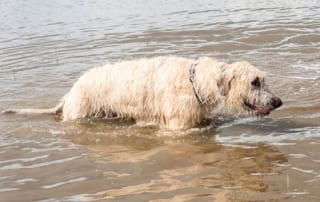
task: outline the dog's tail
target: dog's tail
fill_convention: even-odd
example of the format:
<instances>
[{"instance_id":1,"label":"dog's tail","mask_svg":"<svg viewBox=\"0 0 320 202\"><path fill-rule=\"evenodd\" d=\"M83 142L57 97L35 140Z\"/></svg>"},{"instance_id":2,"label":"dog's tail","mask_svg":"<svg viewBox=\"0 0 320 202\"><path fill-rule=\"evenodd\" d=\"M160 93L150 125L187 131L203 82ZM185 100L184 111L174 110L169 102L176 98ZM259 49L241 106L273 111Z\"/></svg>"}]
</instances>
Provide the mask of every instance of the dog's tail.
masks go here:
<instances>
[{"instance_id":1,"label":"dog's tail","mask_svg":"<svg viewBox=\"0 0 320 202\"><path fill-rule=\"evenodd\" d=\"M62 111L64 103L62 102L61 101L58 105L52 108L44 109L8 109L1 111L1 113L6 114L12 113L17 114L53 114L51 115L57 114Z\"/></svg>"}]
</instances>

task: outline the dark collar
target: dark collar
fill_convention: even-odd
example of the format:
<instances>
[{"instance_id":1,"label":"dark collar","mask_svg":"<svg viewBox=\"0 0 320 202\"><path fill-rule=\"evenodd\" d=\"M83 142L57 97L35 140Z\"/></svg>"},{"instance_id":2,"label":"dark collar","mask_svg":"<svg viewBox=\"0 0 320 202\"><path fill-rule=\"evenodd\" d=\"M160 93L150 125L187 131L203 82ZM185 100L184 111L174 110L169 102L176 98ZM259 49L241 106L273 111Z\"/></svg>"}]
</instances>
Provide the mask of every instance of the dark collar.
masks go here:
<instances>
[{"instance_id":1,"label":"dark collar","mask_svg":"<svg viewBox=\"0 0 320 202\"><path fill-rule=\"evenodd\" d=\"M199 104L200 105L204 105L205 103L204 99L199 91L199 90L195 82L196 81L195 76L196 78L196 73L195 68L198 64L197 63L193 63L190 67L189 72L189 81L191 82L193 89L193 91L197 100Z\"/></svg>"}]
</instances>

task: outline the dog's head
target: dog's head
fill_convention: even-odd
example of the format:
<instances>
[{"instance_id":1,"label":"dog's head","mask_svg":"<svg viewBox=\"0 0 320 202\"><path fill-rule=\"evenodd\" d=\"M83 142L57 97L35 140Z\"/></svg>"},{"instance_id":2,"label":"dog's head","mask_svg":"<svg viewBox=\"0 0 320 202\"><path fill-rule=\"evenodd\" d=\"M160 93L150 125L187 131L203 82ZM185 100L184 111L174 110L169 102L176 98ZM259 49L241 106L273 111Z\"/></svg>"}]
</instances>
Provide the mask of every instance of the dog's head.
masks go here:
<instances>
[{"instance_id":1,"label":"dog's head","mask_svg":"<svg viewBox=\"0 0 320 202\"><path fill-rule=\"evenodd\" d=\"M280 98L276 96L268 90L265 84L265 80L266 74L251 65L247 62L238 62L227 66L222 69L222 73L221 82L219 85L221 95L225 96L226 103L230 110L242 111L244 110L253 112L257 115L267 115L273 110L281 106L282 102Z\"/></svg>"},{"instance_id":2,"label":"dog's head","mask_svg":"<svg viewBox=\"0 0 320 202\"><path fill-rule=\"evenodd\" d=\"M244 97L243 102L245 109L249 111L253 111L258 115L267 115L273 110L281 106L282 102L280 98L276 96L272 93L265 87L265 83L263 78L255 77L257 78L252 79L251 84L251 91L247 97Z\"/></svg>"}]
</instances>

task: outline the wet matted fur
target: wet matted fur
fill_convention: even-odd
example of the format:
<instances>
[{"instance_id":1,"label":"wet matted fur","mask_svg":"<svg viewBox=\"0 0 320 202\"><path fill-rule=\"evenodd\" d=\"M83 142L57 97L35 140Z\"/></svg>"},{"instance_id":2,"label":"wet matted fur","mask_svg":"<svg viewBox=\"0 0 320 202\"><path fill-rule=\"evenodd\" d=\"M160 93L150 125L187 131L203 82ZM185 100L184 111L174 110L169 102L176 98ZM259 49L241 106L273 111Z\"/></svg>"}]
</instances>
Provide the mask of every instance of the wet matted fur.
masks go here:
<instances>
[{"instance_id":1,"label":"wet matted fur","mask_svg":"<svg viewBox=\"0 0 320 202\"><path fill-rule=\"evenodd\" d=\"M57 106L51 109L10 109L3 112L26 113L50 113L54 114L61 110L62 121L69 121L89 117L103 116L110 117L132 118L137 122L153 123L163 128L176 129L183 129L193 127L205 119L216 106L222 105L225 112L242 112L246 110L251 110L260 115L266 115L282 104L281 100L266 89L265 82L266 74L246 62L237 62L228 64L206 57L195 60L173 56L169 57L158 57L120 62L90 69L81 76Z\"/></svg>"}]
</instances>

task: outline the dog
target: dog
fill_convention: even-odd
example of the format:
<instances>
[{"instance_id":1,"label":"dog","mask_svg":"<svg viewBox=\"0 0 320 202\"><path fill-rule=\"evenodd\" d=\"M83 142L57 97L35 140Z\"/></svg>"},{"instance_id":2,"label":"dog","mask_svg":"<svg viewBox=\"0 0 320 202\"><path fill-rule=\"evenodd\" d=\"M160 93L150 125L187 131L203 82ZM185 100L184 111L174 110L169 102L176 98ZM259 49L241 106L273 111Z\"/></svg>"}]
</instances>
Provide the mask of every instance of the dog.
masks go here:
<instances>
[{"instance_id":1,"label":"dog","mask_svg":"<svg viewBox=\"0 0 320 202\"><path fill-rule=\"evenodd\" d=\"M265 83L266 74L245 61L227 64L208 57L203 57L195 60L186 58L170 56L153 57L136 60L124 61L93 68L84 73L76 82L68 93L64 96L56 107L49 109L12 109L4 110L3 113L42 113L55 114L60 113L63 121L70 121L83 118L102 117L109 118L114 117L134 119L138 123L151 123L157 125L161 128L174 129L188 129L196 126L209 116L210 112L220 105L225 113L240 113L246 111L254 112L258 116L264 116L282 105L282 100L267 89Z\"/></svg>"}]
</instances>

